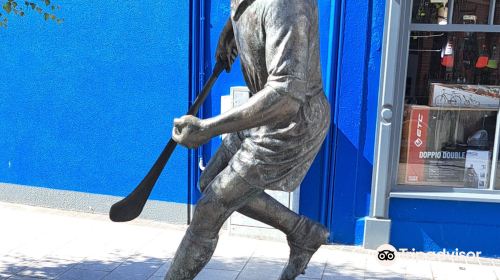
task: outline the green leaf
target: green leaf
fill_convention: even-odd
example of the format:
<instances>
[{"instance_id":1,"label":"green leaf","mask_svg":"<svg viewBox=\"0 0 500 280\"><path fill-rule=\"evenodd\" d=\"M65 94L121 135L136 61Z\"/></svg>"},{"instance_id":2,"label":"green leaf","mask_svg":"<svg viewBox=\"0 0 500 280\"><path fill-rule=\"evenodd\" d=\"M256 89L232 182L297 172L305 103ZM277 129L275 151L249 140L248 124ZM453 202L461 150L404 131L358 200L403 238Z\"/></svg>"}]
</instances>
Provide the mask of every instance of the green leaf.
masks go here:
<instances>
[{"instance_id":1,"label":"green leaf","mask_svg":"<svg viewBox=\"0 0 500 280\"><path fill-rule=\"evenodd\" d=\"M44 0L44 1L47 7L48 6L49 6L51 2L50 0Z\"/></svg>"},{"instance_id":2,"label":"green leaf","mask_svg":"<svg viewBox=\"0 0 500 280\"><path fill-rule=\"evenodd\" d=\"M32 2L29 3L29 4L33 10L36 8L36 4Z\"/></svg>"},{"instance_id":3,"label":"green leaf","mask_svg":"<svg viewBox=\"0 0 500 280\"><path fill-rule=\"evenodd\" d=\"M3 5L3 9L8 13L10 13L12 9L11 2L7 2Z\"/></svg>"},{"instance_id":4,"label":"green leaf","mask_svg":"<svg viewBox=\"0 0 500 280\"><path fill-rule=\"evenodd\" d=\"M47 20L51 17L50 16L48 13L44 13L44 19Z\"/></svg>"},{"instance_id":5,"label":"green leaf","mask_svg":"<svg viewBox=\"0 0 500 280\"><path fill-rule=\"evenodd\" d=\"M40 7L36 7L35 9L37 12L41 14L42 13L42 9Z\"/></svg>"}]
</instances>

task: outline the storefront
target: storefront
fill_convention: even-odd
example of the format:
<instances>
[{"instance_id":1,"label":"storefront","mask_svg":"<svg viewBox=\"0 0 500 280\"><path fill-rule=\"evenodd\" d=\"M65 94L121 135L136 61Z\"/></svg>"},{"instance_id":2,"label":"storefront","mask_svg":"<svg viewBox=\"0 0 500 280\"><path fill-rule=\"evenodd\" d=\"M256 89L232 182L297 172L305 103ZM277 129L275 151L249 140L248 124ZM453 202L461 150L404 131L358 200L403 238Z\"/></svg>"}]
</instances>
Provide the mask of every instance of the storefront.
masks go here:
<instances>
[{"instance_id":1,"label":"storefront","mask_svg":"<svg viewBox=\"0 0 500 280\"><path fill-rule=\"evenodd\" d=\"M371 209L366 224L364 245L373 248L380 244L389 242L397 247L428 251L453 250L466 250L481 251L486 255L500 255L500 243L496 241L500 233L500 223L498 217L500 210L500 172L498 163L500 143L500 72L498 67L500 40L500 1L446 0L425 0L403 1L387 0L384 45L381 69L381 80L375 150Z\"/></svg>"}]
</instances>

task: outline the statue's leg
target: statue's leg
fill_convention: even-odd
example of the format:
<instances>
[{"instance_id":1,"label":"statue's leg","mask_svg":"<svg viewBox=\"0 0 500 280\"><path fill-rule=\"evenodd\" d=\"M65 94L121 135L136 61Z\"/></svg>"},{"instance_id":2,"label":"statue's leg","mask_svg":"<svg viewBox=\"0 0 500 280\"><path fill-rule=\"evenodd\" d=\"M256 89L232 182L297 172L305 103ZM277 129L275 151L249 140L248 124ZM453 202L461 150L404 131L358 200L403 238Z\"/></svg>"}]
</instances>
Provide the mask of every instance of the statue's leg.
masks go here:
<instances>
[{"instance_id":1,"label":"statue's leg","mask_svg":"<svg viewBox=\"0 0 500 280\"><path fill-rule=\"evenodd\" d=\"M190 225L178 249L165 278L167 280L190 280L194 278L209 261L217 245L219 231L226 219L236 210L263 191L262 189L252 187L247 183L230 167L226 167L223 171L218 174L205 189L202 196L198 202Z\"/></svg>"},{"instance_id":2,"label":"statue's leg","mask_svg":"<svg viewBox=\"0 0 500 280\"><path fill-rule=\"evenodd\" d=\"M304 271L309 261L312 256L322 244L325 244L329 235L328 230L322 225L302 216L300 216L277 201L265 192L262 192L254 198L247 201L247 203L237 210L239 213L267 224L284 232L287 236L290 248L290 256L289 261L282 274L281 279L293 279ZM200 179L200 189L203 191L217 174L227 167L229 161L233 155L224 145L222 145L211 159L207 165Z\"/></svg>"},{"instance_id":3,"label":"statue's leg","mask_svg":"<svg viewBox=\"0 0 500 280\"><path fill-rule=\"evenodd\" d=\"M239 213L267 224L282 231L287 235L291 233L297 223L299 222L300 216L283 205L266 193L263 192L255 198L249 201L238 210ZM218 174L227 167L228 163L233 156L233 154L222 144L215 154L208 163L199 180L200 190L203 191Z\"/></svg>"}]
</instances>

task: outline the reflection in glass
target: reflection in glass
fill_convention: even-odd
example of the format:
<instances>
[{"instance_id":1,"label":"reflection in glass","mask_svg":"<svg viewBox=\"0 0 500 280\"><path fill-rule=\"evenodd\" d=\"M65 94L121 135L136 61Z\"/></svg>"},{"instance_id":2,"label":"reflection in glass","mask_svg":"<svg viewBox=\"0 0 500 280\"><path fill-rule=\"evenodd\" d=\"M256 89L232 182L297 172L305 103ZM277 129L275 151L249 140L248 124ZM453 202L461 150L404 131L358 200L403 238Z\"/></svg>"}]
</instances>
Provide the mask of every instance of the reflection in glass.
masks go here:
<instances>
[{"instance_id":1,"label":"reflection in glass","mask_svg":"<svg viewBox=\"0 0 500 280\"><path fill-rule=\"evenodd\" d=\"M402 135L398 184L444 186L487 189L489 185L489 177L491 173L491 162L495 136L496 119L500 105L500 78L498 64L498 47L500 43L498 33L438 32L412 32L410 38Z\"/></svg>"},{"instance_id":2,"label":"reflection in glass","mask_svg":"<svg viewBox=\"0 0 500 280\"><path fill-rule=\"evenodd\" d=\"M453 23L458 24L488 24L489 12L490 0L455 0L454 4L453 19Z\"/></svg>"}]
</instances>

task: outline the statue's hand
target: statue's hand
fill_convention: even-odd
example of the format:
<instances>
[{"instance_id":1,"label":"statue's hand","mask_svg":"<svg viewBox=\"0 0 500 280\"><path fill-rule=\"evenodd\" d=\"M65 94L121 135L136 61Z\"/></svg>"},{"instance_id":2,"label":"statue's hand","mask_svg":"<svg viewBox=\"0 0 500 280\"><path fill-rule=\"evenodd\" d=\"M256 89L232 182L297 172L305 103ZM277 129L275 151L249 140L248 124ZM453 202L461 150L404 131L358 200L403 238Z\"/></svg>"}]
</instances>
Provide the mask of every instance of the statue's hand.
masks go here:
<instances>
[{"instance_id":1,"label":"statue's hand","mask_svg":"<svg viewBox=\"0 0 500 280\"><path fill-rule=\"evenodd\" d=\"M182 145L188 148L196 148L201 145L209 141L212 136L210 134L207 128L203 123L203 121L193 116L189 115L186 115L182 117L174 120L174 127L172 132L172 136L173 140Z\"/></svg>"},{"instance_id":2,"label":"statue's hand","mask_svg":"<svg viewBox=\"0 0 500 280\"><path fill-rule=\"evenodd\" d=\"M216 52L216 61L222 64L226 70L226 72L230 72L232 64L238 55L238 52L234 36L234 33L231 20L228 20L225 26L220 35L218 44Z\"/></svg>"}]
</instances>

